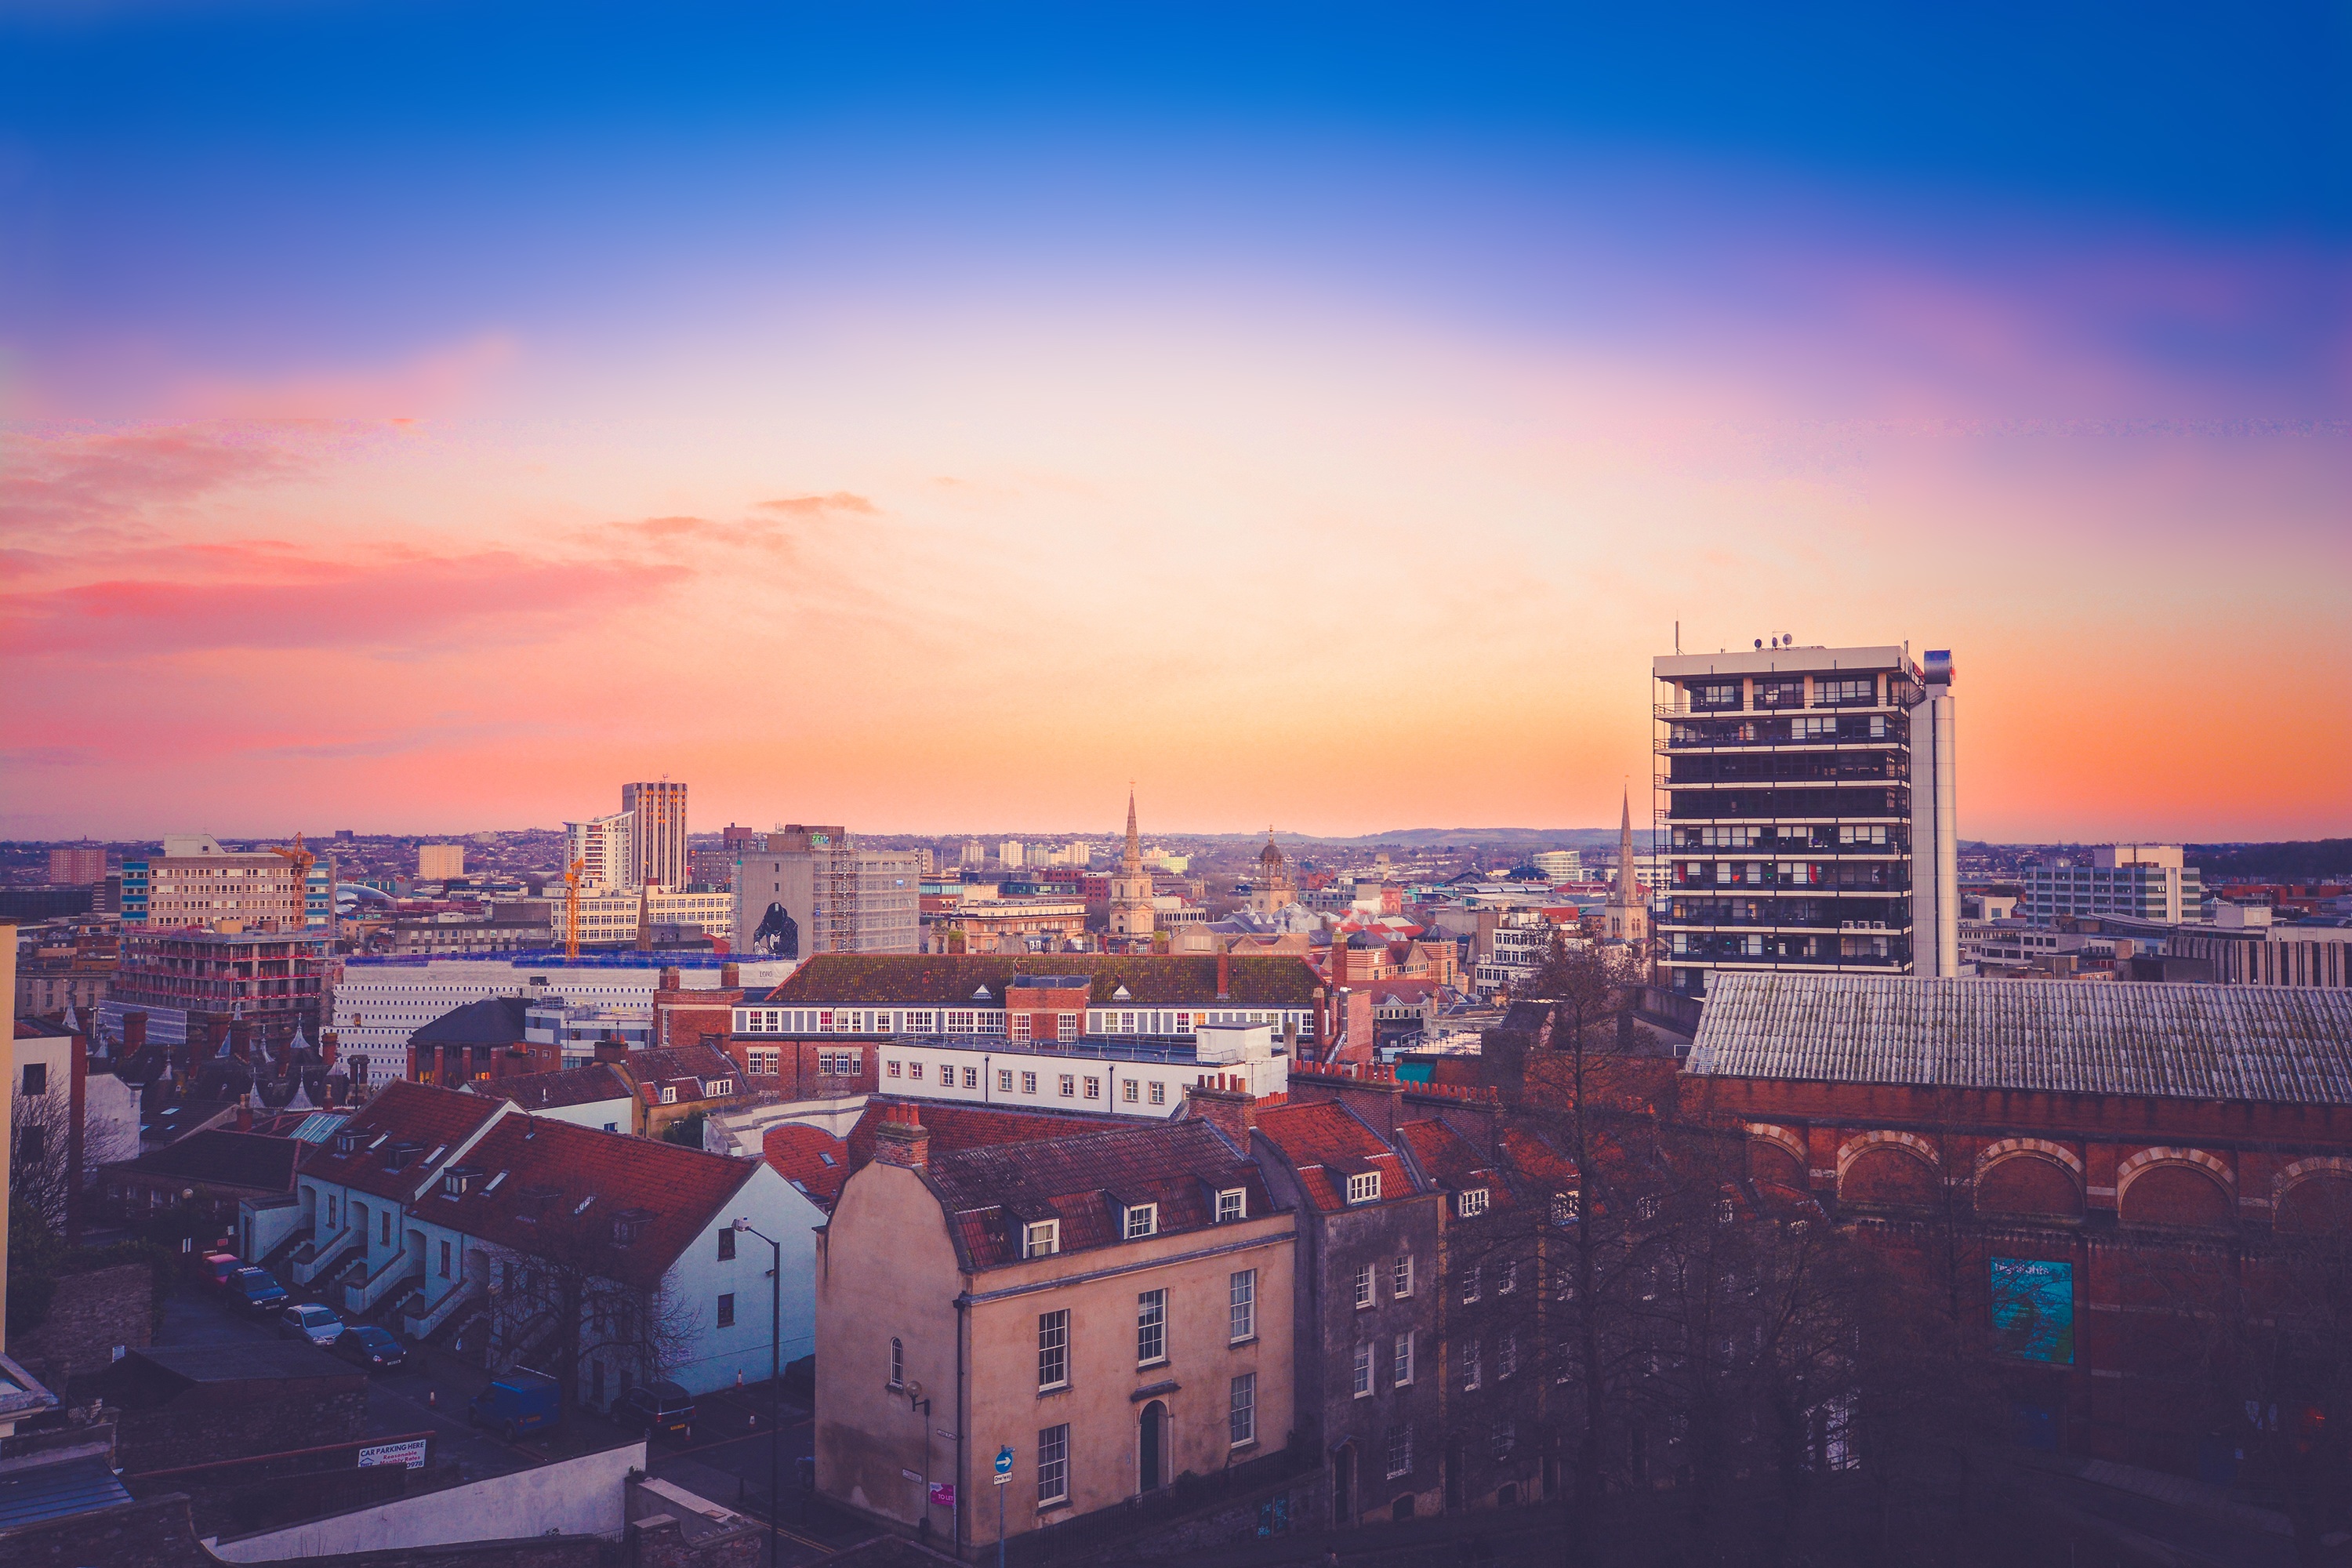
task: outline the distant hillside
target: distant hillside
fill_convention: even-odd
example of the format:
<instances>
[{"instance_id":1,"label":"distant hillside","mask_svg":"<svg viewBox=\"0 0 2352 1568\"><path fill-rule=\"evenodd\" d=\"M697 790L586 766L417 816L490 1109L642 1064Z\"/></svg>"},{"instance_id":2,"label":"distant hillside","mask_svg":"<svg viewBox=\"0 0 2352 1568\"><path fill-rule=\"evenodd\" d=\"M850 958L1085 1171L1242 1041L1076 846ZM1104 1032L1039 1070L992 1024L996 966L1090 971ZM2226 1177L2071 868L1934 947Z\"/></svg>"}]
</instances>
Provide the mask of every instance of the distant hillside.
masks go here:
<instances>
[{"instance_id":1,"label":"distant hillside","mask_svg":"<svg viewBox=\"0 0 2352 1568\"><path fill-rule=\"evenodd\" d=\"M2200 868L2206 885L2228 881L2303 882L2340 880L2352 877L2352 837L2259 844L2186 846L2185 858Z\"/></svg>"}]
</instances>

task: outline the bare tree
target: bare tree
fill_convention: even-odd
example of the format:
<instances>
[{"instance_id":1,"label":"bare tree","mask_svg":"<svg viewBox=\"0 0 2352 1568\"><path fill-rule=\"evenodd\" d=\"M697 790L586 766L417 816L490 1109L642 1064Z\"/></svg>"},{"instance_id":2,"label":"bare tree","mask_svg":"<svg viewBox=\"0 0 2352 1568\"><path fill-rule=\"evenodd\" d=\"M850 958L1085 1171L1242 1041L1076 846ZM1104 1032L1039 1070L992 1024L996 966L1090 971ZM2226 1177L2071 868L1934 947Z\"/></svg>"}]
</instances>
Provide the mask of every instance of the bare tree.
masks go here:
<instances>
[{"instance_id":1,"label":"bare tree","mask_svg":"<svg viewBox=\"0 0 2352 1568\"><path fill-rule=\"evenodd\" d=\"M76 1178L71 1158L72 1113L69 1101L60 1091L12 1097L9 1157L11 1247L20 1247L45 1238L64 1238Z\"/></svg>"},{"instance_id":2,"label":"bare tree","mask_svg":"<svg viewBox=\"0 0 2352 1568\"><path fill-rule=\"evenodd\" d=\"M693 1308L667 1288L662 1258L649 1256L651 1244L640 1238L642 1220L626 1211L617 1214L565 1195L524 1195L539 1204L536 1242L528 1251L508 1248L494 1261L491 1286L491 1335L488 1352L494 1367L530 1364L558 1380L566 1402L577 1407L583 1378L592 1365L607 1367L623 1385L657 1380L682 1359L698 1327Z\"/></svg>"}]
</instances>

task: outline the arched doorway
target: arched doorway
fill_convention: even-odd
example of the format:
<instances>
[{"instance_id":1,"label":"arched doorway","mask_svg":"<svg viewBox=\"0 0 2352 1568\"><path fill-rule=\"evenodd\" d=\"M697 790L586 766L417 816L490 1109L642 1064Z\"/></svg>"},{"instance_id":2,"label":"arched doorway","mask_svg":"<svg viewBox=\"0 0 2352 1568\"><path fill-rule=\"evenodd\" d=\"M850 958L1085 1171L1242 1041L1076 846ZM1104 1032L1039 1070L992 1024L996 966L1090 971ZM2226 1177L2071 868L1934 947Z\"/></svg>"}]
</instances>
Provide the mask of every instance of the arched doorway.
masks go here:
<instances>
[{"instance_id":1,"label":"arched doorway","mask_svg":"<svg viewBox=\"0 0 2352 1568\"><path fill-rule=\"evenodd\" d=\"M1332 1458L1332 1521L1336 1528L1352 1525L1355 1521L1355 1484L1356 1451L1353 1443L1341 1445Z\"/></svg>"},{"instance_id":2,"label":"arched doorway","mask_svg":"<svg viewBox=\"0 0 2352 1568\"><path fill-rule=\"evenodd\" d=\"M1164 1402L1155 1399L1146 1404L1141 1414L1139 1434L1139 1492L1147 1493L1156 1490L1166 1484L1168 1409Z\"/></svg>"}]
</instances>

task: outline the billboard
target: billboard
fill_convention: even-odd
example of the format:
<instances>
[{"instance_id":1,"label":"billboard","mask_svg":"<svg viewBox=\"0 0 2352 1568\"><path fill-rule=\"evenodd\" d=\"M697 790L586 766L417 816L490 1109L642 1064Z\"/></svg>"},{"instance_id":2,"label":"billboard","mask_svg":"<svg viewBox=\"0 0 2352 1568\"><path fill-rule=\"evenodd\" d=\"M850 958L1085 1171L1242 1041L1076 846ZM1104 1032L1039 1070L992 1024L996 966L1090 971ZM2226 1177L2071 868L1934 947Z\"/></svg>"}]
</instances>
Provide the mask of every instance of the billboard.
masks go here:
<instances>
[{"instance_id":1,"label":"billboard","mask_svg":"<svg viewBox=\"0 0 2352 1568\"><path fill-rule=\"evenodd\" d=\"M1996 1345L2006 1353L2044 1362L2071 1364L2074 1359L2074 1324L2072 1263L1994 1257L1990 1260L1990 1315Z\"/></svg>"}]
</instances>

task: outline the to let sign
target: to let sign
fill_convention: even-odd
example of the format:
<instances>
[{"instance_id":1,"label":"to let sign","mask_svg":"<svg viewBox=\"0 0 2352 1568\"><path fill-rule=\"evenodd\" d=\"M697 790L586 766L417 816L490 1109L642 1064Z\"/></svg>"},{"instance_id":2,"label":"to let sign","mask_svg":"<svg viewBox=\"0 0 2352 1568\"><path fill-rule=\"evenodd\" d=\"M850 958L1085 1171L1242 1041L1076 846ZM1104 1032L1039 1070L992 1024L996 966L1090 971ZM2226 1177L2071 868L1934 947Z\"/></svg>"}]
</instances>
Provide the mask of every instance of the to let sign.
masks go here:
<instances>
[{"instance_id":1,"label":"to let sign","mask_svg":"<svg viewBox=\"0 0 2352 1568\"><path fill-rule=\"evenodd\" d=\"M929 1488L929 1502L934 1507L952 1509L956 1506L956 1489L954 1484L935 1482Z\"/></svg>"}]
</instances>

